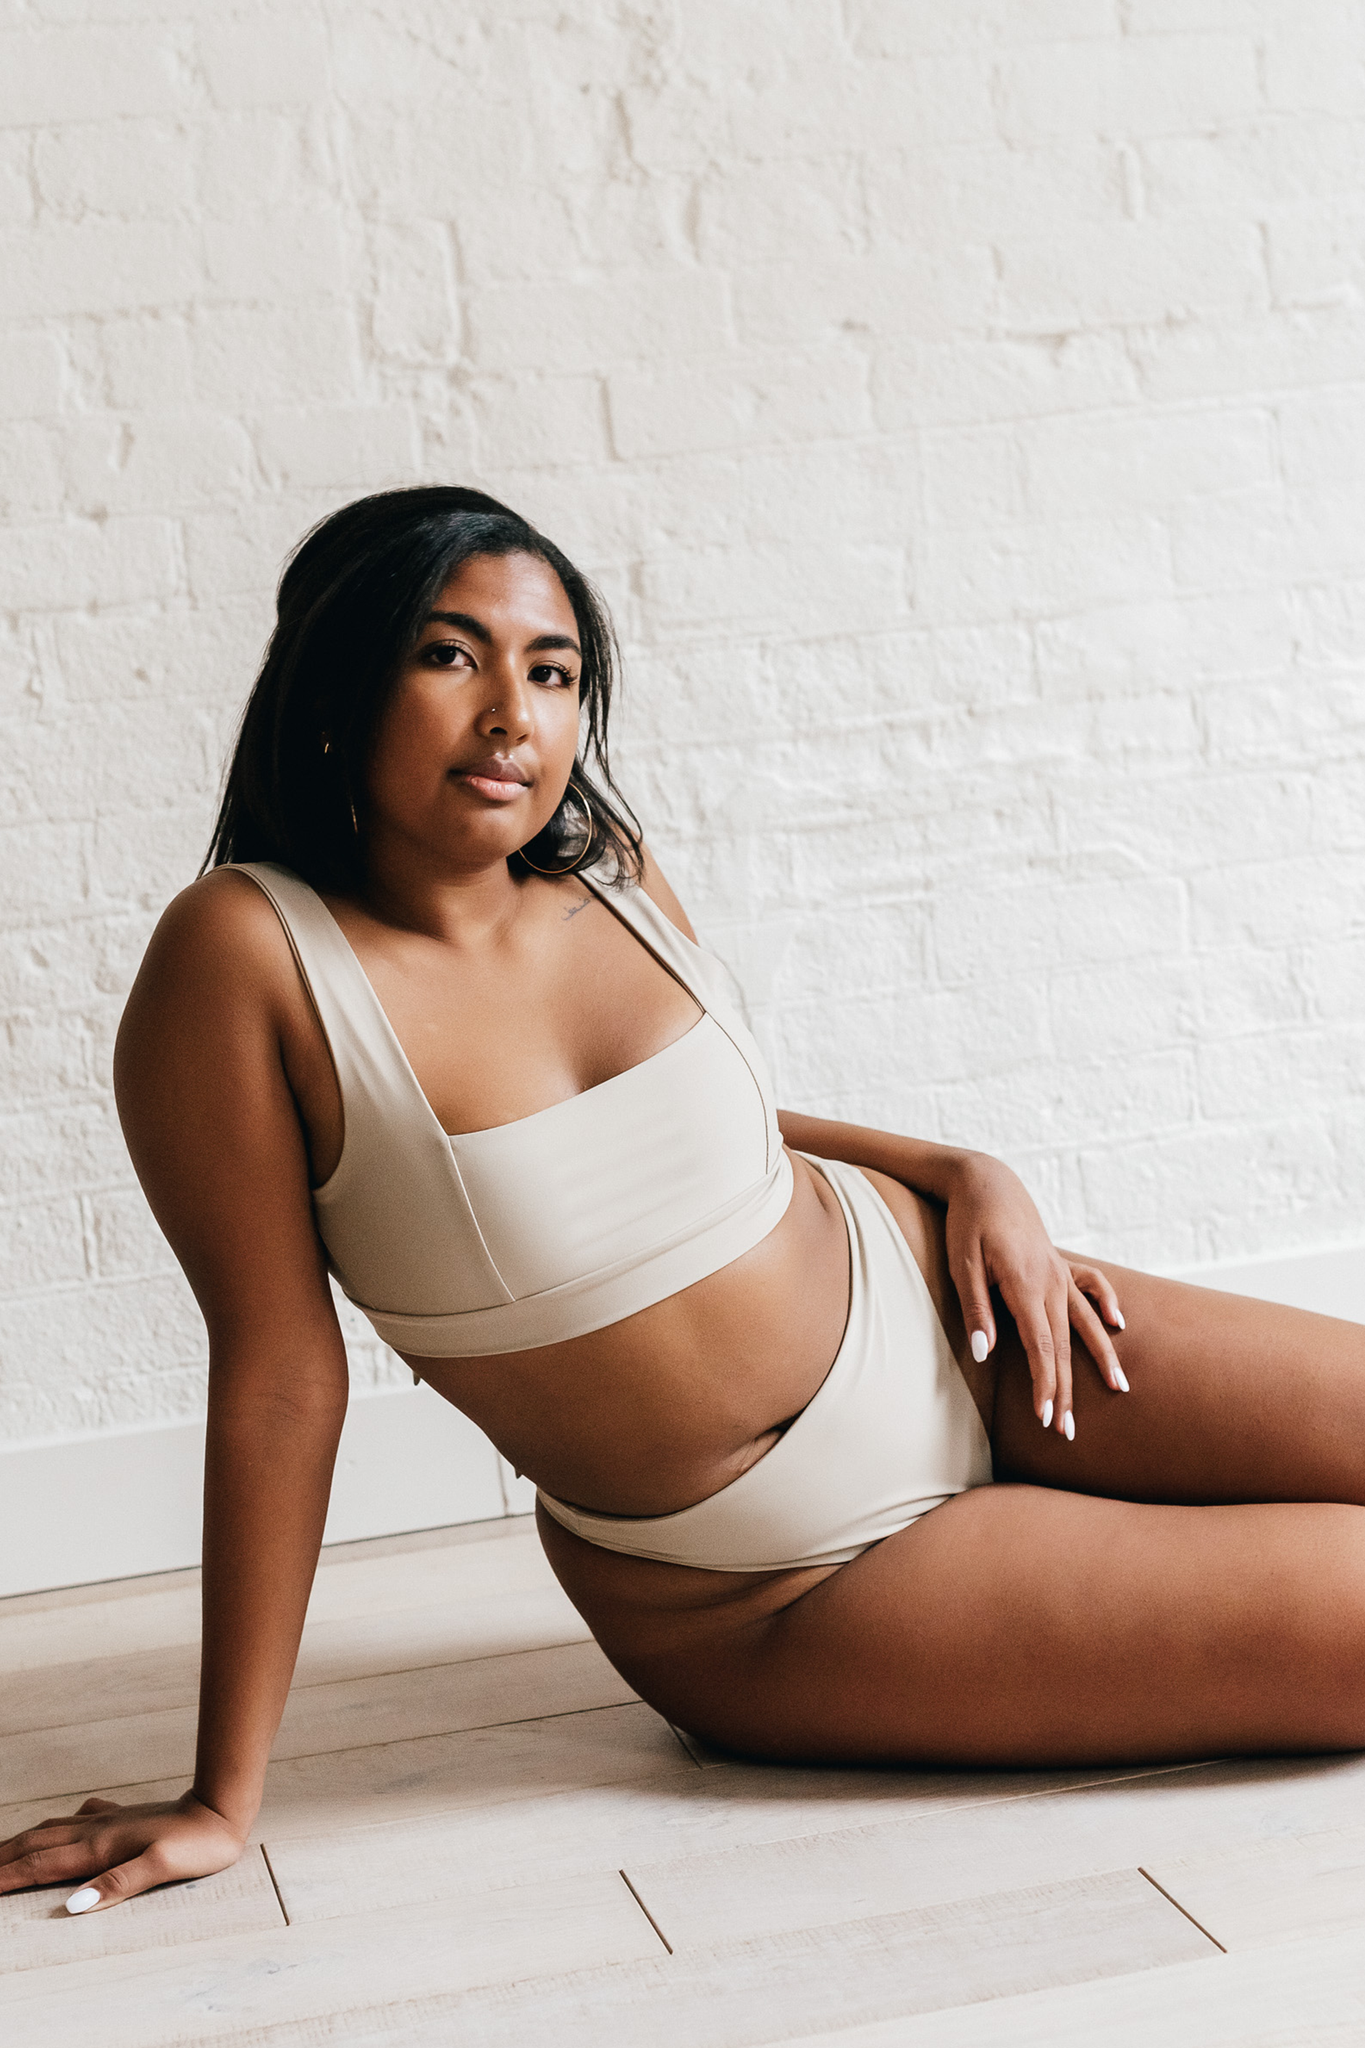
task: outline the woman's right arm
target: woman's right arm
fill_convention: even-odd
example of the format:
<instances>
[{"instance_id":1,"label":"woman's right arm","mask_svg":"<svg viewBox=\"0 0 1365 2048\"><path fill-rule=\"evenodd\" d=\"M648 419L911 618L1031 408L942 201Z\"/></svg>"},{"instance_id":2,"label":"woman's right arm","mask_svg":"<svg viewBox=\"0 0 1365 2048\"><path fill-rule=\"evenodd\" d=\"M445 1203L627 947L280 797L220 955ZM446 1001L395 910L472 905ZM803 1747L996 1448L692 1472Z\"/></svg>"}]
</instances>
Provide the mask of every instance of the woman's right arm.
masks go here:
<instances>
[{"instance_id":1,"label":"woman's right arm","mask_svg":"<svg viewBox=\"0 0 1365 2048\"><path fill-rule=\"evenodd\" d=\"M241 1852L261 1800L266 1763L289 1687L326 1516L332 1468L347 1401L347 1363L311 1212L307 1147L284 1056L286 1041L314 1025L274 911L248 880L223 876L195 885L171 906L155 935L124 1014L115 1057L115 1088L128 1146L148 1199L193 1288L208 1327L210 1361L203 1560L203 1632L198 1749L193 1788L176 1801L127 1806L92 1801L69 1819L46 1823L0 1847L0 1889L81 1880L102 1907L158 1884L224 1869Z\"/></svg>"}]
</instances>

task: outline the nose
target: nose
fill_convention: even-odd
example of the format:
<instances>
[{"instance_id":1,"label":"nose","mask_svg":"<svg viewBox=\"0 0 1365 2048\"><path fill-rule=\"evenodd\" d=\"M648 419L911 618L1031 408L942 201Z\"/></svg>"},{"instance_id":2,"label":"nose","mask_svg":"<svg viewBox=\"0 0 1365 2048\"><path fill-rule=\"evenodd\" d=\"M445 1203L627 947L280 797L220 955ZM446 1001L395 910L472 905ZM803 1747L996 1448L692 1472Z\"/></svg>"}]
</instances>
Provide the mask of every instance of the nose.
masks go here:
<instances>
[{"instance_id":1,"label":"nose","mask_svg":"<svg viewBox=\"0 0 1365 2048\"><path fill-rule=\"evenodd\" d=\"M519 663L509 656L508 660L491 663L485 671L487 682L487 695L477 723L482 736L516 744L528 737L532 726L530 690Z\"/></svg>"}]
</instances>

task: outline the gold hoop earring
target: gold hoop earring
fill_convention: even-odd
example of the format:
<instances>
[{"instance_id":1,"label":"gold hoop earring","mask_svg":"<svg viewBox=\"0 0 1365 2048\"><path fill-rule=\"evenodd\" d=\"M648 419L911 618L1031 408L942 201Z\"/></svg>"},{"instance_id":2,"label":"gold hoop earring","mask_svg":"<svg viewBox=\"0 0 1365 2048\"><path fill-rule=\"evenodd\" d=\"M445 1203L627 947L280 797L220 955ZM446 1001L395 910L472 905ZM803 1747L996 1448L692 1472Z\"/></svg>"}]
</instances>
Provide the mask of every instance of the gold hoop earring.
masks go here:
<instances>
[{"instance_id":1,"label":"gold hoop earring","mask_svg":"<svg viewBox=\"0 0 1365 2048\"><path fill-rule=\"evenodd\" d=\"M540 867L529 858L524 847L518 850L519 856L533 872L551 878L557 878L571 874L580 866L592 848L595 836L595 828L591 813L585 805L581 811L588 832L584 845L572 862L558 869L547 869Z\"/></svg>"}]
</instances>

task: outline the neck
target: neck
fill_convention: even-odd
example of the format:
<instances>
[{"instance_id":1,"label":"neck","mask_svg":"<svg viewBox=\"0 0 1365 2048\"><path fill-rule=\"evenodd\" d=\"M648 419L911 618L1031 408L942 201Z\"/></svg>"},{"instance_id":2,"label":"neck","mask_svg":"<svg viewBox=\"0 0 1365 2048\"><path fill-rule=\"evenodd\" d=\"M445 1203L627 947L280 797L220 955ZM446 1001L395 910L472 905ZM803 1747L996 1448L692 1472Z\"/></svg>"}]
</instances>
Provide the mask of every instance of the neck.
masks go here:
<instances>
[{"instance_id":1,"label":"neck","mask_svg":"<svg viewBox=\"0 0 1365 2048\"><path fill-rule=\"evenodd\" d=\"M424 849L388 847L382 843L367 849L367 879L361 902L366 911L383 923L454 943L476 943L507 925L518 909L525 884L513 877L505 856L470 864L434 860Z\"/></svg>"}]
</instances>

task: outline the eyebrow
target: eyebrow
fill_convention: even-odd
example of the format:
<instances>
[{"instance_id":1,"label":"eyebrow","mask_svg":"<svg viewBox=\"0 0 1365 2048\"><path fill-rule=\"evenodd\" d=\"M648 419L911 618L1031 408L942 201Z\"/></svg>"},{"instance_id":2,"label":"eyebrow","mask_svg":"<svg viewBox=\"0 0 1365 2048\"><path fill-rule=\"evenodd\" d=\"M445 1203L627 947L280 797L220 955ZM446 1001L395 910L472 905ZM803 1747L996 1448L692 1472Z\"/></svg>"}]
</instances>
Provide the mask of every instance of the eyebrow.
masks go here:
<instances>
[{"instance_id":1,"label":"eyebrow","mask_svg":"<svg viewBox=\"0 0 1365 2048\"><path fill-rule=\"evenodd\" d=\"M428 616L428 623L437 622L451 625L468 633L485 645L491 644L492 634L484 624L472 615L446 610L433 610ZM582 658L580 645L571 636L549 633L538 636L526 644L525 652L559 650L568 650Z\"/></svg>"}]
</instances>

